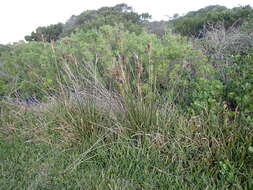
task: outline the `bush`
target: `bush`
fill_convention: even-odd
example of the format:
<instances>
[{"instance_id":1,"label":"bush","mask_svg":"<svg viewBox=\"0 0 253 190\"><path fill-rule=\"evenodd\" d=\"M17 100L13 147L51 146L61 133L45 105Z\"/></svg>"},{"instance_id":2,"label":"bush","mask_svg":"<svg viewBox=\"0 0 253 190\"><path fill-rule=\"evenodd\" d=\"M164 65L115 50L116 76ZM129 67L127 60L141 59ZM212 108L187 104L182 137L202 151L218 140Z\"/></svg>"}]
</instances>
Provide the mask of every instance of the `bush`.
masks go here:
<instances>
[{"instance_id":1,"label":"bush","mask_svg":"<svg viewBox=\"0 0 253 190\"><path fill-rule=\"evenodd\" d=\"M240 27L243 23L248 22L252 22L253 16L253 12L252 8L248 5L249 6L236 7L232 9L227 9L226 7L217 5L212 5L214 6L209 6L198 10L190 12L183 16L176 18L175 19L171 21L173 25L175 32L179 33L184 36L202 38L205 34L205 27L211 26L218 23L223 23L226 30L233 26L238 27Z\"/></svg>"},{"instance_id":2,"label":"bush","mask_svg":"<svg viewBox=\"0 0 253 190\"><path fill-rule=\"evenodd\" d=\"M217 98L219 89L218 82L213 79L213 69L211 65L207 64L207 60L201 52L193 49L186 39L178 35L172 35L169 31L162 39L158 39L155 35L143 32L139 35L125 31L122 26L116 27L104 26L97 30L81 31L54 43L46 43L36 42L19 44L12 47L12 51L6 53L1 57L5 64L1 66L4 73L14 77L4 82L2 94L7 95L28 97L26 96L33 96L42 98L55 93L60 89L65 89L69 88L72 92L82 90L86 86L84 78L95 79L91 74L96 76L96 80L102 80L105 87L110 88L117 91L121 91L124 80L128 83L128 89L135 95L141 94L148 97L158 94L166 100L177 104L184 108L191 105L201 102L207 105L212 104ZM207 85L211 89L206 89Z\"/></svg>"},{"instance_id":3,"label":"bush","mask_svg":"<svg viewBox=\"0 0 253 190\"><path fill-rule=\"evenodd\" d=\"M208 57L210 62L212 62L214 67L215 67L216 77L223 85L223 92L222 99L228 104L230 109L234 111L239 111L248 114L253 114L252 103L252 98L251 91L253 83L251 79L252 77L252 61L253 39L253 34L247 30L245 31L246 28L239 29L231 28L227 31L225 29L222 25L212 27L212 30L207 31L205 37L201 41L201 45L205 53Z\"/></svg>"}]
</instances>

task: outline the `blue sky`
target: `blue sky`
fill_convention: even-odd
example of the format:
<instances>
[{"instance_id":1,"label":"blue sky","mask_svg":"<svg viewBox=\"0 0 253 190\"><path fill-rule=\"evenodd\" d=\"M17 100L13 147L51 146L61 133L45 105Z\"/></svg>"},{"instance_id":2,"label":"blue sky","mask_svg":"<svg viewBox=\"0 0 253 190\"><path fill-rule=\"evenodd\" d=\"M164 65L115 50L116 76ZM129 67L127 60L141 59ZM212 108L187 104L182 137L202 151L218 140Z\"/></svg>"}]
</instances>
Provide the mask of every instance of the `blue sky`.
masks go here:
<instances>
[{"instance_id":1,"label":"blue sky","mask_svg":"<svg viewBox=\"0 0 253 190\"><path fill-rule=\"evenodd\" d=\"M231 8L240 5L251 5L253 8L253 0L172 0L125 0L75 0L1 0L0 11L0 22L1 26L0 33L0 43L4 44L22 40L24 36L29 34L39 26L45 26L61 22L65 22L70 16L79 14L88 9L97 9L104 6L113 6L120 3L125 3L133 7L135 11L140 13L147 12L153 16L153 20L167 20L168 16L172 16L176 13L183 14L189 11L197 10L209 5L223 5Z\"/></svg>"}]
</instances>

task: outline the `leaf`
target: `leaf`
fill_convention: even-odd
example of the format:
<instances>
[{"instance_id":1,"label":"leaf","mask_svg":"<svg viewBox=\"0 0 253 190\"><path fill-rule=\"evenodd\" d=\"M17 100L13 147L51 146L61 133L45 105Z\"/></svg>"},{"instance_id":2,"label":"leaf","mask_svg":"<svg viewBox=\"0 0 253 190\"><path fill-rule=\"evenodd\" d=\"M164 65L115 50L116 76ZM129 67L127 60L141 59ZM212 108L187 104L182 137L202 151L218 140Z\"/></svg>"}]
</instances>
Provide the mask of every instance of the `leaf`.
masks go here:
<instances>
[{"instance_id":1,"label":"leaf","mask_svg":"<svg viewBox=\"0 0 253 190\"><path fill-rule=\"evenodd\" d=\"M251 146L249 146L248 151L251 153L253 153L253 147Z\"/></svg>"}]
</instances>

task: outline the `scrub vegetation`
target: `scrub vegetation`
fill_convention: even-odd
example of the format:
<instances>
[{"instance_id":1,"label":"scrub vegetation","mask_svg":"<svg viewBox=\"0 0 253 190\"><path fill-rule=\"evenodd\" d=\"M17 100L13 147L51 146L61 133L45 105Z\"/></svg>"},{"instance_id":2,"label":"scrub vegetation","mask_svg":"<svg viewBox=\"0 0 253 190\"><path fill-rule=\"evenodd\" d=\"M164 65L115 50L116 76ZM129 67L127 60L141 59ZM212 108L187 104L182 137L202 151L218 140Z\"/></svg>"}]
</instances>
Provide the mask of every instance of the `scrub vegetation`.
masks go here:
<instances>
[{"instance_id":1,"label":"scrub vegetation","mask_svg":"<svg viewBox=\"0 0 253 190\"><path fill-rule=\"evenodd\" d=\"M253 29L253 9L249 6L230 9L218 6L212 6L181 16L176 15L170 21L150 22L148 13L140 14L134 12L131 7L123 4L112 7L104 7L98 10L84 11L81 15L71 17L66 23L41 27L24 38L28 41L0 46L0 189L91 189L206 189L211 190L240 189L253 189Z\"/></svg>"}]
</instances>

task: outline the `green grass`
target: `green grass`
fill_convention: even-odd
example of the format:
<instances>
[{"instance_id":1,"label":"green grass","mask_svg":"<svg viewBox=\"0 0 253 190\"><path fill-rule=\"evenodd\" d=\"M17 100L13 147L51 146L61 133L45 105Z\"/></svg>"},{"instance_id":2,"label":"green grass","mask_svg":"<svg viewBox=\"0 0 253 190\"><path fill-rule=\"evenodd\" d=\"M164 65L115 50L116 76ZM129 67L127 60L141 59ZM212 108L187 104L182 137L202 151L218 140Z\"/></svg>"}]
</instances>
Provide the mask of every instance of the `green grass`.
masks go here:
<instances>
[{"instance_id":1,"label":"green grass","mask_svg":"<svg viewBox=\"0 0 253 190\"><path fill-rule=\"evenodd\" d=\"M141 111L134 118L135 122L126 122L130 114L124 113L112 116L112 113L106 113L96 109L92 106L56 103L36 110L30 108L20 113L20 106L11 107L7 104L5 111L1 113L2 125L0 129L0 189L109 189L247 189L253 189L253 154L248 149L252 144L252 127L245 125L238 129L239 124L234 121L227 124L216 122L205 121L203 116L190 117L174 110L168 112L164 115L160 111L154 122L150 122L150 126L144 122L145 118L141 116Z\"/></svg>"},{"instance_id":2,"label":"green grass","mask_svg":"<svg viewBox=\"0 0 253 190\"><path fill-rule=\"evenodd\" d=\"M141 147L132 143L120 143L113 145L107 145L99 147L87 154L83 154L81 150L83 148L69 150L59 149L42 143L36 144L31 142L27 142L14 136L9 142L1 142L1 188L4 189L205 189L209 186L209 189L216 189L215 180L211 175L202 171L205 168L196 167L195 169L183 166L185 163L179 160L172 160L168 158L163 158L161 152L151 148ZM225 189L226 184L220 184L219 189Z\"/></svg>"}]
</instances>

